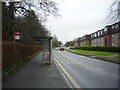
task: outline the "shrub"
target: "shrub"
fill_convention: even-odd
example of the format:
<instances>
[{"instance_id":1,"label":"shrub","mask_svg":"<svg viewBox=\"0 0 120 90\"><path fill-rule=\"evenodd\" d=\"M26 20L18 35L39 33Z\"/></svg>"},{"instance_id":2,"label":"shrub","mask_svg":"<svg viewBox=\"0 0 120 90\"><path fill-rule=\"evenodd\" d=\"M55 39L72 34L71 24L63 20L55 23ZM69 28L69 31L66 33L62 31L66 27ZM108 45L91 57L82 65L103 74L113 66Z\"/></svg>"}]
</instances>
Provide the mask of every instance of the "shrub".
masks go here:
<instances>
[{"instance_id":1,"label":"shrub","mask_svg":"<svg viewBox=\"0 0 120 90\"><path fill-rule=\"evenodd\" d=\"M11 41L3 41L2 44L2 80L6 80L4 79L8 77L14 72L17 72L15 71L19 69L18 68L26 62L26 60L31 59L29 58L35 54L33 53L35 53L42 50L42 46L38 45L31 45L20 43L15 43Z\"/></svg>"},{"instance_id":2,"label":"shrub","mask_svg":"<svg viewBox=\"0 0 120 90\"><path fill-rule=\"evenodd\" d=\"M39 51L42 50L42 46L38 45L31 45L20 43L15 42L17 43L15 43L11 41L3 41L2 44L2 66L3 68L9 65L14 64L19 61L21 60L25 60L25 58L32 56L34 53Z\"/></svg>"},{"instance_id":3,"label":"shrub","mask_svg":"<svg viewBox=\"0 0 120 90\"><path fill-rule=\"evenodd\" d=\"M110 46L82 46L78 47L74 47L70 49L76 49L85 50L89 50L92 51L90 50L95 51L101 51L114 52L120 52L120 47Z\"/></svg>"}]
</instances>

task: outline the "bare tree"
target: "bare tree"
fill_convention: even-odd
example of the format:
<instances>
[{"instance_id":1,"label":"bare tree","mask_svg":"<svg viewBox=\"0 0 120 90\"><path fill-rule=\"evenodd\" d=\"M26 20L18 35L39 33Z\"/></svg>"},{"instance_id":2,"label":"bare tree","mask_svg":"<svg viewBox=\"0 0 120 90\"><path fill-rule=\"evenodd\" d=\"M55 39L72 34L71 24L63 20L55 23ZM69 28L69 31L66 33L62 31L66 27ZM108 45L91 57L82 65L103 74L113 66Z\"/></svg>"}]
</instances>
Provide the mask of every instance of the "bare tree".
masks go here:
<instances>
[{"instance_id":1,"label":"bare tree","mask_svg":"<svg viewBox=\"0 0 120 90\"><path fill-rule=\"evenodd\" d=\"M58 39L56 35L54 35L53 37L53 41L52 44L53 42L53 47L58 47Z\"/></svg>"},{"instance_id":2,"label":"bare tree","mask_svg":"<svg viewBox=\"0 0 120 90\"><path fill-rule=\"evenodd\" d=\"M2 13L3 21L2 19L3 25L3 33L8 33L8 34L11 38L14 31L13 28L14 30L15 25L14 21L15 17L23 17L28 16L29 12L34 11L36 15L33 16L36 16L36 19L41 22L44 21L45 21L46 17L50 15L58 16L58 11L57 4L51 0L37 0L36 2L31 0L18 2L10 2L12 1L16 1L14 0L3 0L4 2L2 4Z\"/></svg>"},{"instance_id":3,"label":"bare tree","mask_svg":"<svg viewBox=\"0 0 120 90\"><path fill-rule=\"evenodd\" d=\"M112 24L120 21L120 0L117 0L113 1L113 2L109 8L109 13L106 19L107 20L107 24Z\"/></svg>"},{"instance_id":4,"label":"bare tree","mask_svg":"<svg viewBox=\"0 0 120 90\"><path fill-rule=\"evenodd\" d=\"M37 1L30 0L26 0L28 1L17 2L9 2L9 7L10 6L12 5L10 3L14 3L14 11L15 15L19 16L23 16L24 15L25 17L26 13L27 12L28 12L32 10L36 11L36 14L38 14L38 19L43 20L47 17L46 16L52 15L56 16L60 15L58 13L57 3L56 3L51 0L35 0Z\"/></svg>"}]
</instances>

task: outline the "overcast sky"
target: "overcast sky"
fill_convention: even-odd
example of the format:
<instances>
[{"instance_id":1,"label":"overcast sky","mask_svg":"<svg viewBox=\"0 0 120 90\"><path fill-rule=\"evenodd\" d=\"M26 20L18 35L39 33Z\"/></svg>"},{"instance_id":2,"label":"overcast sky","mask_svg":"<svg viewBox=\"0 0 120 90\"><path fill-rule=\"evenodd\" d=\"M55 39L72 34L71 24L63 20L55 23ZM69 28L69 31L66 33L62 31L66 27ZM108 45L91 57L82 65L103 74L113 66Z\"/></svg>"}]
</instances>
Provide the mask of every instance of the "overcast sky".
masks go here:
<instances>
[{"instance_id":1,"label":"overcast sky","mask_svg":"<svg viewBox=\"0 0 120 90\"><path fill-rule=\"evenodd\" d=\"M106 25L105 22L105 18L107 17L108 13L108 9L110 6L113 0L55 0L58 4L59 12L61 15L61 17L57 17L57 18L50 16L52 17L49 17L46 23L46 27L53 33L51 34L56 34L59 40L63 42L64 43L68 41L70 41L76 38L81 37L87 34L90 34L98 30L102 29Z\"/></svg>"}]
</instances>

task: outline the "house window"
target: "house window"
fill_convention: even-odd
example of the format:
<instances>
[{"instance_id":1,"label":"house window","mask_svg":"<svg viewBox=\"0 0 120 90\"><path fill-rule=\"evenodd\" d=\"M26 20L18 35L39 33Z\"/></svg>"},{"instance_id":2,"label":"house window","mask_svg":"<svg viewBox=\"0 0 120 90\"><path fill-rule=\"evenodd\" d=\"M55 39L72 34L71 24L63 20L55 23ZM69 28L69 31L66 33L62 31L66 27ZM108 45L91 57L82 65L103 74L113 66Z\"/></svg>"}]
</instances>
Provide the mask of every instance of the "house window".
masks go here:
<instances>
[{"instance_id":1,"label":"house window","mask_svg":"<svg viewBox=\"0 0 120 90\"><path fill-rule=\"evenodd\" d=\"M118 28L118 24L116 24L115 26L116 30Z\"/></svg>"},{"instance_id":2,"label":"house window","mask_svg":"<svg viewBox=\"0 0 120 90\"><path fill-rule=\"evenodd\" d=\"M96 33L94 35L96 38Z\"/></svg>"},{"instance_id":3,"label":"house window","mask_svg":"<svg viewBox=\"0 0 120 90\"><path fill-rule=\"evenodd\" d=\"M117 37L118 37L118 34L114 35Z\"/></svg>"},{"instance_id":4,"label":"house window","mask_svg":"<svg viewBox=\"0 0 120 90\"><path fill-rule=\"evenodd\" d=\"M95 33L95 37L97 37L97 33Z\"/></svg>"},{"instance_id":5,"label":"house window","mask_svg":"<svg viewBox=\"0 0 120 90\"><path fill-rule=\"evenodd\" d=\"M96 42L96 39L93 41Z\"/></svg>"},{"instance_id":6,"label":"house window","mask_svg":"<svg viewBox=\"0 0 120 90\"><path fill-rule=\"evenodd\" d=\"M112 26L112 29L114 29L114 26Z\"/></svg>"},{"instance_id":7,"label":"house window","mask_svg":"<svg viewBox=\"0 0 120 90\"><path fill-rule=\"evenodd\" d=\"M111 45L114 46L114 44Z\"/></svg>"},{"instance_id":8,"label":"house window","mask_svg":"<svg viewBox=\"0 0 120 90\"><path fill-rule=\"evenodd\" d=\"M95 42L97 42L97 39L95 39Z\"/></svg>"},{"instance_id":9,"label":"house window","mask_svg":"<svg viewBox=\"0 0 120 90\"><path fill-rule=\"evenodd\" d=\"M103 30L106 32L107 31L107 27Z\"/></svg>"},{"instance_id":10,"label":"house window","mask_svg":"<svg viewBox=\"0 0 120 90\"><path fill-rule=\"evenodd\" d=\"M100 32L98 32L98 36L100 36Z\"/></svg>"},{"instance_id":11,"label":"house window","mask_svg":"<svg viewBox=\"0 0 120 90\"><path fill-rule=\"evenodd\" d=\"M112 37L116 36L114 35L113 33Z\"/></svg>"},{"instance_id":12,"label":"house window","mask_svg":"<svg viewBox=\"0 0 120 90\"><path fill-rule=\"evenodd\" d=\"M100 38L98 39L99 41L100 43Z\"/></svg>"}]
</instances>

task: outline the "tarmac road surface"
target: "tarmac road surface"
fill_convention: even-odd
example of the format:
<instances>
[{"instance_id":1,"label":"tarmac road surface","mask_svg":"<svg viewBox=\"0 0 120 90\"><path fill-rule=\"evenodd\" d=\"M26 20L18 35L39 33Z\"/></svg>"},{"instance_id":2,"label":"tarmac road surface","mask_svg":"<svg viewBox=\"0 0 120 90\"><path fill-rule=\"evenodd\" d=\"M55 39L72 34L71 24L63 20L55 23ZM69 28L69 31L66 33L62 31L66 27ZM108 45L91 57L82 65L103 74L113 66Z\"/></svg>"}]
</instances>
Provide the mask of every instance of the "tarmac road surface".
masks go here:
<instances>
[{"instance_id":1,"label":"tarmac road surface","mask_svg":"<svg viewBox=\"0 0 120 90\"><path fill-rule=\"evenodd\" d=\"M118 82L120 78L120 73L117 71L120 71L120 68L118 64L113 63L100 60L96 59L90 58L83 56L75 54L65 51L53 50L53 55L66 70L74 79L78 84L82 88L118 88Z\"/></svg>"}]
</instances>

